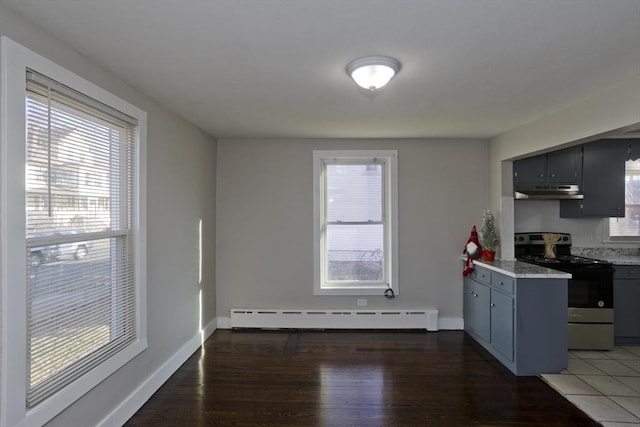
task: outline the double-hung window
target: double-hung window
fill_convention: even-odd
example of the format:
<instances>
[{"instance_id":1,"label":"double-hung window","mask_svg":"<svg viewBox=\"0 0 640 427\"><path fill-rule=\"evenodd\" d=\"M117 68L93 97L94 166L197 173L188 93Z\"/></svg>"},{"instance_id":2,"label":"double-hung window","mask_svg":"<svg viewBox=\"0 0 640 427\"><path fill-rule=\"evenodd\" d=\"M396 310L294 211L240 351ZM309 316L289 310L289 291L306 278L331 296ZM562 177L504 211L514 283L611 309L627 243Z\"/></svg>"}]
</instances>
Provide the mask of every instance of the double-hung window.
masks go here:
<instances>
[{"instance_id":1,"label":"double-hung window","mask_svg":"<svg viewBox=\"0 0 640 427\"><path fill-rule=\"evenodd\" d=\"M608 218L608 234L611 241L623 242L625 241L637 243L640 239L640 159L630 160L626 161L625 186L625 218Z\"/></svg>"},{"instance_id":2,"label":"double-hung window","mask_svg":"<svg viewBox=\"0 0 640 427\"><path fill-rule=\"evenodd\" d=\"M396 295L398 290L397 275L397 152L392 150L372 151L368 150L340 151L314 151L314 253L315 295L382 295L390 288Z\"/></svg>"},{"instance_id":3,"label":"double-hung window","mask_svg":"<svg viewBox=\"0 0 640 427\"><path fill-rule=\"evenodd\" d=\"M3 37L3 76L2 123L6 130L2 140L2 264L6 271L1 283L5 290L2 307L8 322L2 332L3 357L2 386L2 424L42 425L146 348L144 193L144 148L146 113Z\"/></svg>"}]
</instances>

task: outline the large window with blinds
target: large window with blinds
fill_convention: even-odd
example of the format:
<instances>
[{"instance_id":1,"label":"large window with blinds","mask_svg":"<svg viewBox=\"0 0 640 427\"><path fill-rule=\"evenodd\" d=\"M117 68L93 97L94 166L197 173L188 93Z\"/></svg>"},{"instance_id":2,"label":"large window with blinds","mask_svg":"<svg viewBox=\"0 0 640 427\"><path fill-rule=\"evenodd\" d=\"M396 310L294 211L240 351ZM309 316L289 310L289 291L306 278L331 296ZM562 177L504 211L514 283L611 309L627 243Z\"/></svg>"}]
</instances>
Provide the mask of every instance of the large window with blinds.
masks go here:
<instances>
[{"instance_id":1,"label":"large window with blinds","mask_svg":"<svg viewBox=\"0 0 640 427\"><path fill-rule=\"evenodd\" d=\"M7 272L3 284L7 291L3 305L11 330L3 331L3 342L10 372L3 372L3 389L12 392L2 396L5 412L0 423L42 425L145 348L146 349L144 235L144 141L146 118L144 112L14 43L2 39L7 59L2 72L10 84L3 98L6 135L3 139L3 182L2 229L6 231L2 256Z\"/></svg>"},{"instance_id":2,"label":"large window with blinds","mask_svg":"<svg viewBox=\"0 0 640 427\"><path fill-rule=\"evenodd\" d=\"M625 218L608 218L609 239L613 241L631 241L636 242L640 241L640 159L630 160L626 161L625 186Z\"/></svg>"},{"instance_id":3,"label":"large window with blinds","mask_svg":"<svg viewBox=\"0 0 640 427\"><path fill-rule=\"evenodd\" d=\"M30 69L26 74L26 223L28 364L29 368L27 404L32 406L75 379L112 354L135 340L135 289L133 253L136 241L132 232L135 143L137 120L99 103Z\"/></svg>"},{"instance_id":4,"label":"large window with blinds","mask_svg":"<svg viewBox=\"0 0 640 427\"><path fill-rule=\"evenodd\" d=\"M316 278L315 294L383 295L386 290L388 296L397 293L396 266L397 247L396 216L397 160L395 151L318 151L314 152L315 208L315 256Z\"/></svg>"}]
</instances>

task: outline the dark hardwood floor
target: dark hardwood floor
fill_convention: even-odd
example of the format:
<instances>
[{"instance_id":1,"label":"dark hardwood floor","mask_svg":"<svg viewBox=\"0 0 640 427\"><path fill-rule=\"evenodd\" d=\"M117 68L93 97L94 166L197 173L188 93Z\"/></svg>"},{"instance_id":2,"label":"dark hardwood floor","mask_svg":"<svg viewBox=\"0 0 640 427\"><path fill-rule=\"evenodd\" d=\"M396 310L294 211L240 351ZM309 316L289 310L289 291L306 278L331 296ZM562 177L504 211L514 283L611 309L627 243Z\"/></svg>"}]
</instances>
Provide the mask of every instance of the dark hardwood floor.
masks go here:
<instances>
[{"instance_id":1,"label":"dark hardwood floor","mask_svg":"<svg viewBox=\"0 0 640 427\"><path fill-rule=\"evenodd\" d=\"M127 426L416 426L599 426L537 377L516 377L461 331L422 332L416 331L238 331L218 330L153 396L128 422Z\"/></svg>"}]
</instances>

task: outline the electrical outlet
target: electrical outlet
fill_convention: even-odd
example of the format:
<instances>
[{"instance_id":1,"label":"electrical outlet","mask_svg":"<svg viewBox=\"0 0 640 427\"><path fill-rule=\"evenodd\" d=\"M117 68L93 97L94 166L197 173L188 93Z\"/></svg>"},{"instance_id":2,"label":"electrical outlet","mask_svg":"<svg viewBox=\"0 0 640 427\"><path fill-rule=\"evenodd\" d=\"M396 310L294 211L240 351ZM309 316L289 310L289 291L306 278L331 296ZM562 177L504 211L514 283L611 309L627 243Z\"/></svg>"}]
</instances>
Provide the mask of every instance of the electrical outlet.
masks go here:
<instances>
[{"instance_id":1,"label":"electrical outlet","mask_svg":"<svg viewBox=\"0 0 640 427\"><path fill-rule=\"evenodd\" d=\"M367 299L357 299L357 306L367 306L368 302Z\"/></svg>"}]
</instances>

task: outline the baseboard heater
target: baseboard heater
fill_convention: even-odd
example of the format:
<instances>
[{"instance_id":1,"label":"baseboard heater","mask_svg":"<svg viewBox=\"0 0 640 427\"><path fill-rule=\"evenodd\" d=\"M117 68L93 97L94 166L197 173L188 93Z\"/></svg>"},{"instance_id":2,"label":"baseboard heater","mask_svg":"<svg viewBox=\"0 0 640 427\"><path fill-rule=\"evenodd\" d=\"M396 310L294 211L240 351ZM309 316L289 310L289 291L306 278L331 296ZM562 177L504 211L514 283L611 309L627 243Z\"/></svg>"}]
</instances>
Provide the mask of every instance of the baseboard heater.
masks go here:
<instances>
[{"instance_id":1,"label":"baseboard heater","mask_svg":"<svg viewBox=\"0 0 640 427\"><path fill-rule=\"evenodd\" d=\"M438 331L438 310L433 308L402 310L350 310L346 309L327 310L323 309L307 310L286 309L233 308L230 314L230 328L259 328L272 329L276 328L313 329L425 329L429 331Z\"/></svg>"}]
</instances>

